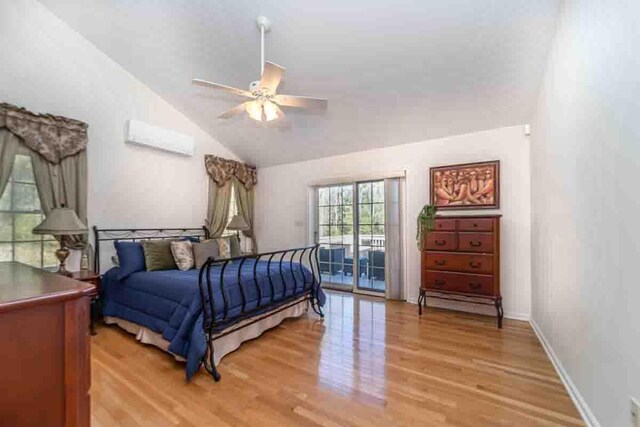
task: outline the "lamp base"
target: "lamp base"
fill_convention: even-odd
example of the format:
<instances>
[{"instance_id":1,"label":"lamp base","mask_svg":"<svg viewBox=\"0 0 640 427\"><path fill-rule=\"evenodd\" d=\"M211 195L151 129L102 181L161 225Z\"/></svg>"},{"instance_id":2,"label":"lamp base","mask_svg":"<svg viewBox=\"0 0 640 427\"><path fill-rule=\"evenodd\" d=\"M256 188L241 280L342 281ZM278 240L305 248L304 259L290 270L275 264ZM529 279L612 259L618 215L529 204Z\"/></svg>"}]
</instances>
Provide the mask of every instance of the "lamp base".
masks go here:
<instances>
[{"instance_id":1,"label":"lamp base","mask_svg":"<svg viewBox=\"0 0 640 427\"><path fill-rule=\"evenodd\" d=\"M59 266L57 273L58 274L66 276L71 276L71 272L68 271L65 264L67 259L69 255L69 250L66 248L62 246L62 243L60 248L56 250L55 254L60 263Z\"/></svg>"}]
</instances>

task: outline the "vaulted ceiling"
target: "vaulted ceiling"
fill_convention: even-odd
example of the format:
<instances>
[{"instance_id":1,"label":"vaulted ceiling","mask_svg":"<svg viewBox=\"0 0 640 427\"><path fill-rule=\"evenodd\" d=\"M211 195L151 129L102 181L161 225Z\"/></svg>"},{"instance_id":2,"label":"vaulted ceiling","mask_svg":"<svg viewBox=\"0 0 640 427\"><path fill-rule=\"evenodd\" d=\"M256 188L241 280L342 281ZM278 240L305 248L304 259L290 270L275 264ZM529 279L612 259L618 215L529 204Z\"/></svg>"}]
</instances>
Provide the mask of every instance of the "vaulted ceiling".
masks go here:
<instances>
[{"instance_id":1,"label":"vaulted ceiling","mask_svg":"<svg viewBox=\"0 0 640 427\"><path fill-rule=\"evenodd\" d=\"M290 0L40 0L56 15L242 158L262 167L529 122L554 32L559 0L334 0L312 1ZM243 88L259 78L260 46L255 16L266 15L274 25L266 40L266 58L287 68L279 93L329 98L329 109L322 115L286 110L293 127L285 131L262 125L244 116L224 122L216 117L241 101L234 96L194 86L189 82L195 77Z\"/></svg>"}]
</instances>

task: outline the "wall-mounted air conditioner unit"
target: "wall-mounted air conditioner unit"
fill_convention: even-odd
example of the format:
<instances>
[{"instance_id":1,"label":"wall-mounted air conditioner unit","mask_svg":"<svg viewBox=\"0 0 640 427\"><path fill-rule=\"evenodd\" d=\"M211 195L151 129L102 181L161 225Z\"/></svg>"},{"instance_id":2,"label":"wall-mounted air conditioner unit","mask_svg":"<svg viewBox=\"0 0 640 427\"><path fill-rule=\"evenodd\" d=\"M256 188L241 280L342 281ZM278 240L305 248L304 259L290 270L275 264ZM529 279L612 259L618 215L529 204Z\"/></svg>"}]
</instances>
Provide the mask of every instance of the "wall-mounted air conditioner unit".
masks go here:
<instances>
[{"instance_id":1,"label":"wall-mounted air conditioner unit","mask_svg":"<svg viewBox=\"0 0 640 427\"><path fill-rule=\"evenodd\" d=\"M183 155L192 156L194 152L195 143L192 137L170 130L165 129L136 120L130 119L127 124L126 135L126 142L143 145L162 150L178 153Z\"/></svg>"}]
</instances>

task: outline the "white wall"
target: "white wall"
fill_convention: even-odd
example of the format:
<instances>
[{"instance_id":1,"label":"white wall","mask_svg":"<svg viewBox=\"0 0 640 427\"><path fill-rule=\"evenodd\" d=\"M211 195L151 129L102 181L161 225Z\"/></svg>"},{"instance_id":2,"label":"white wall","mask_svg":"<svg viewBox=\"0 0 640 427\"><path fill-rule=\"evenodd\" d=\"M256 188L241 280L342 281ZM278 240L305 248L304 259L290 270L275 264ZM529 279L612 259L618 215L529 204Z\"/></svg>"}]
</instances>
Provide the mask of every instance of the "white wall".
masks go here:
<instances>
[{"instance_id":1,"label":"white wall","mask_svg":"<svg viewBox=\"0 0 640 427\"><path fill-rule=\"evenodd\" d=\"M531 148L532 190L532 316L572 381L602 426L631 426L628 395L640 396L640 288L634 266L640 259L640 195L637 190L640 161L640 58L639 1L583 1L565 2L561 12L555 44L551 52L533 123Z\"/></svg>"},{"instance_id":2,"label":"white wall","mask_svg":"<svg viewBox=\"0 0 640 427\"><path fill-rule=\"evenodd\" d=\"M38 2L31 0L0 1L0 100L28 108L32 111L56 114L81 120L89 124L88 165L88 217L90 225L96 224L103 227L140 227L201 226L206 213L207 181L203 158L204 154L215 154L230 158L237 158L178 111L69 27ZM123 143L125 122L131 117L193 136L196 141L196 152L192 158Z\"/></svg>"},{"instance_id":3,"label":"white wall","mask_svg":"<svg viewBox=\"0 0 640 427\"><path fill-rule=\"evenodd\" d=\"M501 159L501 192L502 234L502 290L506 316L529 319L530 309L530 200L529 177L529 142L521 126L517 126L440 139L391 147L321 159L259 169L256 202L256 231L260 250L279 249L307 244L307 208L308 186L328 178L346 177L406 170L406 230L408 254L407 265L408 300L416 302L420 280L420 255L415 243L416 217L423 205L429 202L429 170L431 166ZM465 309L474 310L479 306L466 305ZM495 213L492 211L479 211L474 213ZM492 308L487 313L495 314Z\"/></svg>"}]
</instances>

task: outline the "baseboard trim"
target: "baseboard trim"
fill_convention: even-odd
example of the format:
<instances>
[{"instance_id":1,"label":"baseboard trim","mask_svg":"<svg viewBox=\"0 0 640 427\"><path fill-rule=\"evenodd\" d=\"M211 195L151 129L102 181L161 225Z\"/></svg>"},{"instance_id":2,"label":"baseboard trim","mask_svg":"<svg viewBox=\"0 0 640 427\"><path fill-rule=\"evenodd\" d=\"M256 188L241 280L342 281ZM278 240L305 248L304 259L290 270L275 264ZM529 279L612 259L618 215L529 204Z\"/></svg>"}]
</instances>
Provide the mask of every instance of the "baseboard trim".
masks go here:
<instances>
[{"instance_id":1,"label":"baseboard trim","mask_svg":"<svg viewBox=\"0 0 640 427\"><path fill-rule=\"evenodd\" d=\"M520 313L505 311L504 314L504 318L510 319L512 320L516 320L529 322L530 320L530 315L525 313ZM406 302L414 304L417 304L417 299L411 298L412 299L407 299Z\"/></svg>"},{"instance_id":2,"label":"baseboard trim","mask_svg":"<svg viewBox=\"0 0 640 427\"><path fill-rule=\"evenodd\" d=\"M600 425L596 418L579 391L573 382L546 338L533 318L528 321L542 345L547 355L551 361L572 400L576 406L585 423L590 427L600 427Z\"/></svg>"}]
</instances>

